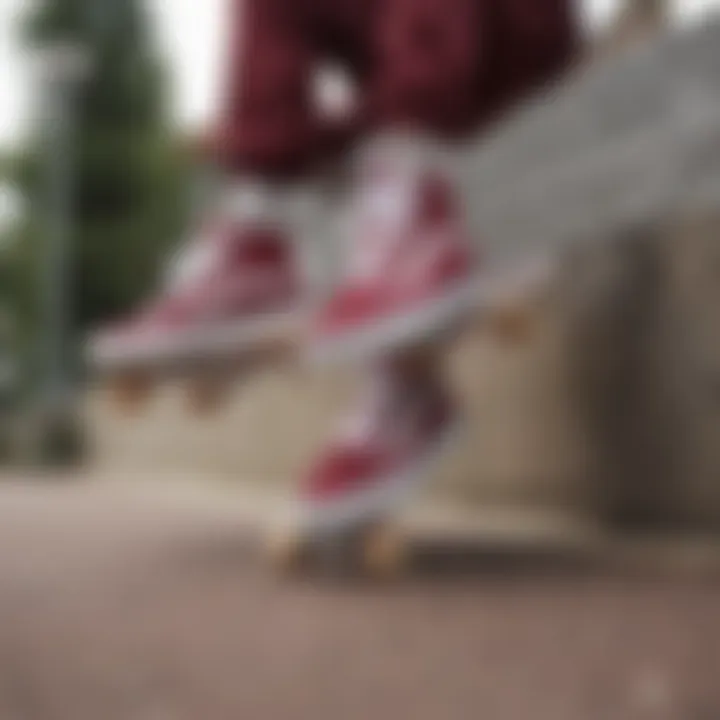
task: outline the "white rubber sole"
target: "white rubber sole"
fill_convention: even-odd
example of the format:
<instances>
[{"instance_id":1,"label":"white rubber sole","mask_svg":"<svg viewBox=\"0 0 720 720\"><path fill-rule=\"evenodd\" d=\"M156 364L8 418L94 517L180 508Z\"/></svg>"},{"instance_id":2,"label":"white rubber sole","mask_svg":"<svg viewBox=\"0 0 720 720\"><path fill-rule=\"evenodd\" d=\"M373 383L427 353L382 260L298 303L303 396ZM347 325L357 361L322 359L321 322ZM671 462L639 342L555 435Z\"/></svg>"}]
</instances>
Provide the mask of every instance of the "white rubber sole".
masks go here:
<instances>
[{"instance_id":1,"label":"white rubber sole","mask_svg":"<svg viewBox=\"0 0 720 720\"><path fill-rule=\"evenodd\" d=\"M317 365L330 365L351 362L363 362L396 350L439 335L450 328L468 312L476 306L478 294L477 280L465 282L439 298L428 301L416 309L381 320L366 327L355 329L331 339L316 340L306 353L307 362Z\"/></svg>"},{"instance_id":2,"label":"white rubber sole","mask_svg":"<svg viewBox=\"0 0 720 720\"><path fill-rule=\"evenodd\" d=\"M165 366L178 363L217 359L269 342L286 339L295 330L299 314L293 311L283 311L262 316L250 321L207 324L191 331L168 336L156 335L134 340L92 339L86 344L86 357L92 368L101 372L119 371L125 369Z\"/></svg>"},{"instance_id":3,"label":"white rubber sole","mask_svg":"<svg viewBox=\"0 0 720 720\"><path fill-rule=\"evenodd\" d=\"M321 503L308 501L302 501L296 504L292 513L292 525L296 531L312 537L338 533L378 520L395 512L415 493L425 486L439 463L456 443L461 435L461 421L454 421L424 452L403 470L379 479L368 489L345 496L340 499Z\"/></svg>"}]
</instances>

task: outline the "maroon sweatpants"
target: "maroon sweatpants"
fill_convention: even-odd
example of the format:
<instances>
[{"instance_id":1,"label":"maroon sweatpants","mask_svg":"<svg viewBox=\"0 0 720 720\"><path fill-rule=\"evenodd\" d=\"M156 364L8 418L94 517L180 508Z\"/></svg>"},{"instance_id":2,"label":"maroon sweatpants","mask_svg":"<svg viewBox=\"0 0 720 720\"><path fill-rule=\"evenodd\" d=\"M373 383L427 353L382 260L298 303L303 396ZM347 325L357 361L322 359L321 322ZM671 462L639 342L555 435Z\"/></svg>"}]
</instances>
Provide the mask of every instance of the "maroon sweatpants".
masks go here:
<instances>
[{"instance_id":1,"label":"maroon sweatpants","mask_svg":"<svg viewBox=\"0 0 720 720\"><path fill-rule=\"evenodd\" d=\"M232 0L234 17L229 84L216 145L220 158L231 171L280 176L301 172L361 133L403 125L442 136L457 137L476 130L538 84L550 81L571 63L579 42L573 0ZM343 122L329 123L314 107L311 79L314 71L324 63L340 63L352 77L359 91L357 112Z\"/></svg>"}]
</instances>

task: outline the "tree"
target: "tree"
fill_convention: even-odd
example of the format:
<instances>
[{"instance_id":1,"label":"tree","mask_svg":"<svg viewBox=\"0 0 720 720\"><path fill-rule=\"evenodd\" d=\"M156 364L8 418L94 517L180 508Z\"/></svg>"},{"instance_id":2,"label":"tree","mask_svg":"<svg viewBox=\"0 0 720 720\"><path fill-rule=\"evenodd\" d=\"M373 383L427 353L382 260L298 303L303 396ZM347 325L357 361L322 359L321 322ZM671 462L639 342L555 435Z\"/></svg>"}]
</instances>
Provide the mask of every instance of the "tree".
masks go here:
<instances>
[{"instance_id":1,"label":"tree","mask_svg":"<svg viewBox=\"0 0 720 720\"><path fill-rule=\"evenodd\" d=\"M189 162L170 132L166 111L165 80L144 10L139 0L39 0L25 19L26 40L34 45L67 40L79 42L89 50L93 70L78 99L75 126L73 216L70 266L74 325L77 334L126 310L150 287L159 260L184 226ZM42 212L31 212L24 227L14 262L14 277L20 278L17 298L21 315L31 327L38 328L42 254L46 246ZM16 160L16 180L33 208L44 208L47 190L43 133L37 133Z\"/></svg>"}]
</instances>

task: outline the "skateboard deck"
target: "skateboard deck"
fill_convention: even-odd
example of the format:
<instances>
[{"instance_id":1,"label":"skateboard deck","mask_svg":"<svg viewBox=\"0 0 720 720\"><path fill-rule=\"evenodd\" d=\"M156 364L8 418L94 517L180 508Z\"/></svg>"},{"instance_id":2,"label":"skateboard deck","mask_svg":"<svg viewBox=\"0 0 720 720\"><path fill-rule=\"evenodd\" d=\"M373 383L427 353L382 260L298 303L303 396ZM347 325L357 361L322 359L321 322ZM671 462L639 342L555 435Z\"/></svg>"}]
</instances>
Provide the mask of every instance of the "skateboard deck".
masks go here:
<instances>
[{"instance_id":1,"label":"skateboard deck","mask_svg":"<svg viewBox=\"0 0 720 720\"><path fill-rule=\"evenodd\" d=\"M284 574L305 573L337 578L356 577L370 577L378 579L391 579L401 574L406 566L408 550L407 540L397 525L387 517L350 525L330 533L316 533L298 528L273 529L267 537L267 554L272 567Z\"/></svg>"},{"instance_id":2,"label":"skateboard deck","mask_svg":"<svg viewBox=\"0 0 720 720\"><path fill-rule=\"evenodd\" d=\"M257 369L286 362L292 363L298 346L299 323L295 320L289 320L272 334L267 336L259 343L234 354L220 355L189 353L177 357L170 361L129 361L110 363L92 368L95 381L109 389L119 410L127 413L140 411L160 388L168 385L181 386L186 394L189 411L199 414L213 411L221 406L233 384Z\"/></svg>"}]
</instances>

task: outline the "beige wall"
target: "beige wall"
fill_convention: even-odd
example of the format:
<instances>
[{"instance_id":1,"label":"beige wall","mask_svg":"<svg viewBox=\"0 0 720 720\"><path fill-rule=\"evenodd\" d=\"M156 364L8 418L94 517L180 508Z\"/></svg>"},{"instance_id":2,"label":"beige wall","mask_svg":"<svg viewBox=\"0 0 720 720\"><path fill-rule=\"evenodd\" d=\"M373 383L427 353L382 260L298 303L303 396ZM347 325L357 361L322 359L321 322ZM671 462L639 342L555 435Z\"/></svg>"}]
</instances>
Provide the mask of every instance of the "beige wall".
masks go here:
<instances>
[{"instance_id":1,"label":"beige wall","mask_svg":"<svg viewBox=\"0 0 720 720\"><path fill-rule=\"evenodd\" d=\"M542 503L552 505L581 505L588 497L582 482L589 465L588 447L576 415L567 365L569 339L562 314L552 307L559 301L551 298L548 308L540 312L528 341L520 345L500 345L486 335L467 335L449 359L447 371L467 417L466 430L436 479L434 489L438 493L473 502ZM197 419L187 413L179 392L165 391L139 416L121 417L101 392L90 393L89 416L94 433L97 462L115 467L182 471L235 476L263 483L292 483L307 466L352 397L356 380L351 374L316 374L300 371L266 372L250 378L246 385L238 385L230 403L216 415Z\"/></svg>"},{"instance_id":2,"label":"beige wall","mask_svg":"<svg viewBox=\"0 0 720 720\"><path fill-rule=\"evenodd\" d=\"M469 503L541 504L593 512L611 517L654 522L720 522L720 236L717 218L705 216L629 235L568 265L539 311L530 337L521 345L505 345L479 333L463 337L450 359L447 372L467 414L467 431L434 480L433 491ZM236 477L279 487L296 481L352 398L355 381L351 375L284 370L263 372L238 385L228 405L214 416L195 418L186 412L178 392L165 392L136 418L118 416L100 392L90 394L89 403L98 463L118 466Z\"/></svg>"}]
</instances>

